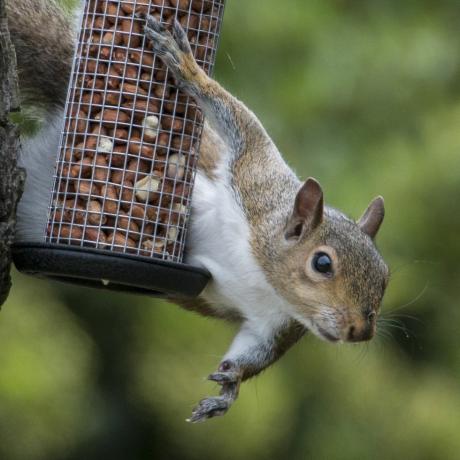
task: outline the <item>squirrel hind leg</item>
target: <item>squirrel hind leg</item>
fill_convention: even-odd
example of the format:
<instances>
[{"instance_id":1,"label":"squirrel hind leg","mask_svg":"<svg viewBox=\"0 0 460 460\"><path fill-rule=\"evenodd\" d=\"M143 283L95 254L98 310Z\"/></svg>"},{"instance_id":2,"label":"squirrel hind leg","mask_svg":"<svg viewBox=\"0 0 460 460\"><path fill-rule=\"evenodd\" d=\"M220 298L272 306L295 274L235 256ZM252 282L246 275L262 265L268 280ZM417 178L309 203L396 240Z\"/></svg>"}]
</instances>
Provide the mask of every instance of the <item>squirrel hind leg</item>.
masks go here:
<instances>
[{"instance_id":1,"label":"squirrel hind leg","mask_svg":"<svg viewBox=\"0 0 460 460\"><path fill-rule=\"evenodd\" d=\"M219 366L219 371L210 375L207 379L218 383L221 387L220 396L208 397L201 400L193 410L191 417L186 420L193 423L202 422L214 417L225 415L237 398L242 380L242 372L233 367L233 363L225 361Z\"/></svg>"},{"instance_id":2,"label":"squirrel hind leg","mask_svg":"<svg viewBox=\"0 0 460 460\"><path fill-rule=\"evenodd\" d=\"M240 386L242 382L258 374L272 364L303 336L305 332L305 328L297 322L282 317L272 322L268 320L264 327L247 322L243 323L230 348L220 364L217 371L209 376L208 380L214 381L221 386L220 396L203 398L194 409L188 422L201 422L213 417L224 415L230 408L238 397Z\"/></svg>"}]
</instances>

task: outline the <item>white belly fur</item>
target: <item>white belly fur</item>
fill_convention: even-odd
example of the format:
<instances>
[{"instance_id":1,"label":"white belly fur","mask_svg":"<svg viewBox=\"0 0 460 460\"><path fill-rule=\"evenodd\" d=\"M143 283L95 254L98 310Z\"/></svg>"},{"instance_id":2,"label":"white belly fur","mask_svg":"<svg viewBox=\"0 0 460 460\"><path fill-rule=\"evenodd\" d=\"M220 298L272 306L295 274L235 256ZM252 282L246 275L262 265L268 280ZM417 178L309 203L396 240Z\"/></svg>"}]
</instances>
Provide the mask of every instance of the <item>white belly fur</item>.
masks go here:
<instances>
[{"instance_id":1,"label":"white belly fur","mask_svg":"<svg viewBox=\"0 0 460 460\"><path fill-rule=\"evenodd\" d=\"M280 316L288 315L288 306L269 283L254 256L250 244L250 229L243 211L236 201L234 192L231 188L228 173L223 166L217 174L217 180L212 180L198 170L194 189L192 203L192 216L189 233L187 262L193 265L202 266L210 271L213 278L201 296L216 309L235 310L248 319L265 318L272 316L278 322Z\"/></svg>"}]
</instances>

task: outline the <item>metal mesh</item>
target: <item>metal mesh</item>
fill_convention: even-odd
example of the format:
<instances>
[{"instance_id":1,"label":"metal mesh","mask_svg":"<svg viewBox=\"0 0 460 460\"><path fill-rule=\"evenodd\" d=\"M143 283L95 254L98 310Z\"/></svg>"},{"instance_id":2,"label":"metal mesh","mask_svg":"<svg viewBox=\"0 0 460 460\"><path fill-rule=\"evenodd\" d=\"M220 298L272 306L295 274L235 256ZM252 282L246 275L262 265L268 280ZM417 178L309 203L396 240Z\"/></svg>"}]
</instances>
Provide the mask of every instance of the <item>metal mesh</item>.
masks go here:
<instances>
[{"instance_id":1,"label":"metal mesh","mask_svg":"<svg viewBox=\"0 0 460 460\"><path fill-rule=\"evenodd\" d=\"M54 176L54 183L45 238L48 242L111 250L181 262L183 254L190 203L203 120L197 105L175 87L173 79L159 58L154 55L143 33L144 16L147 12L168 23L176 16L187 33L197 62L209 75L213 70L225 0L152 0L110 1L86 0L68 96L59 154Z\"/></svg>"}]
</instances>

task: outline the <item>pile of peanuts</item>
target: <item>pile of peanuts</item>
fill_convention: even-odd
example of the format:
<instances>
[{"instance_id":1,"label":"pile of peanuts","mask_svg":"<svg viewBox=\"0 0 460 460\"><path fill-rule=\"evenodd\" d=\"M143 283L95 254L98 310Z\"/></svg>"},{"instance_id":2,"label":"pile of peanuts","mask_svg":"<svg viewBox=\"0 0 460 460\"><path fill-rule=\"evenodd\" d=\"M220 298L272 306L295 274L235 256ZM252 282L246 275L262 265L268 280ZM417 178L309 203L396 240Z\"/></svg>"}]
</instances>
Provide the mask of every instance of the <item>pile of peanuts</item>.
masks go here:
<instances>
[{"instance_id":1,"label":"pile of peanuts","mask_svg":"<svg viewBox=\"0 0 460 460\"><path fill-rule=\"evenodd\" d=\"M60 153L58 161L47 233L47 242L77 245L156 257L180 262L182 258L186 224L202 126L201 114L193 101L179 91L161 60L153 54L151 44L144 38L143 29L145 14L151 14L168 25L176 17L186 31L198 64L209 73L213 66L223 8L223 0L149 0L113 1L87 0L71 83Z\"/></svg>"}]
</instances>

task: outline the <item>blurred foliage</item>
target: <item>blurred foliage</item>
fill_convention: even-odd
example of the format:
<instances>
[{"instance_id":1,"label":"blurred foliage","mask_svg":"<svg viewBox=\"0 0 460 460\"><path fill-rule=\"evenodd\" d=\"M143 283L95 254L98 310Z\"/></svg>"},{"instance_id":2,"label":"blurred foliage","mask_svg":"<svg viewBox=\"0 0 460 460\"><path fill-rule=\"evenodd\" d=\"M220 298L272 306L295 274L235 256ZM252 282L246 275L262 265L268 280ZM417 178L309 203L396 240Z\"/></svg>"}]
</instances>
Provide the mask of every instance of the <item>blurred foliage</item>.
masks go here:
<instances>
[{"instance_id":1,"label":"blurred foliage","mask_svg":"<svg viewBox=\"0 0 460 460\"><path fill-rule=\"evenodd\" d=\"M322 182L329 203L357 217L374 195L383 194L388 213L378 243L393 272L382 315L381 335L368 345L331 346L309 336L262 376L243 386L240 399L226 417L193 427L184 422L196 400L219 390L203 378L216 366L235 332L233 326L193 315L167 303L143 298L62 286L17 275L13 292L0 317L0 458L5 460L102 459L308 459L458 459L460 450L460 347L457 339L460 326L459 289L460 171L459 127L460 123L460 3L453 0L308 0L228 0L215 77L257 113L292 166L304 177L313 175Z\"/></svg>"}]
</instances>

